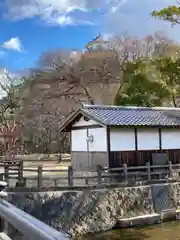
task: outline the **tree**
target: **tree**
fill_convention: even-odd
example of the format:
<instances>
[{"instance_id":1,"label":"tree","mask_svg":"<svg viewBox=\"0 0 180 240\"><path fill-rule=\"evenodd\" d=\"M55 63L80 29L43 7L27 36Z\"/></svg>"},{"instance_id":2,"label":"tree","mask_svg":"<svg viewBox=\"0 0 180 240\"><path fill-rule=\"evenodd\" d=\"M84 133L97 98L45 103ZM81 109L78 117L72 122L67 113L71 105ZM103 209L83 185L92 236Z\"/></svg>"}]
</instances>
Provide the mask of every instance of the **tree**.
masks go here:
<instances>
[{"instance_id":1,"label":"tree","mask_svg":"<svg viewBox=\"0 0 180 240\"><path fill-rule=\"evenodd\" d=\"M155 63L161 74L161 76L164 80L168 86L171 92L171 99L174 107L178 107L179 106L180 86L180 61L179 48L178 48L175 55L170 57L160 58L155 60ZM169 22L173 25L178 24L180 24L180 7L177 5L171 5L166 8L162 9L159 11L154 11L152 12L152 16ZM180 4L180 1L177 0L177 3Z\"/></svg>"},{"instance_id":2,"label":"tree","mask_svg":"<svg viewBox=\"0 0 180 240\"><path fill-rule=\"evenodd\" d=\"M123 83L124 81L123 87L120 88L115 98L115 105L129 105L149 107L158 106L162 106L164 102L170 94L170 90L163 80L160 77L160 73L156 69L151 63L151 61L147 61L142 58L132 62L128 62L126 65L123 76Z\"/></svg>"},{"instance_id":3,"label":"tree","mask_svg":"<svg viewBox=\"0 0 180 240\"><path fill-rule=\"evenodd\" d=\"M173 45L174 47L174 42L169 38L162 32L155 32L154 34L150 35L149 35L144 38L139 39L131 37L126 34L123 34L119 36L113 37L113 39L111 40L114 50L117 54L119 59L120 64L123 65L124 62L138 60L136 59L143 58L147 58L158 57L156 56L167 54L169 50Z\"/></svg>"},{"instance_id":4,"label":"tree","mask_svg":"<svg viewBox=\"0 0 180 240\"><path fill-rule=\"evenodd\" d=\"M29 77L26 83L25 89L29 95L23 102L21 113L22 120L22 130L23 140L26 147L30 152L59 152L61 147L62 140L67 147L65 135L59 132L59 127L61 123L65 116L67 116L67 112L65 113L63 109L68 109L68 107L64 101L63 108L62 110L59 103L60 102L58 98L53 98L49 97L49 84L43 83L43 78L44 74L48 75L48 72L40 74L40 71L37 71L35 75L34 71ZM37 81L36 76L38 76L39 83L34 83L34 81Z\"/></svg>"},{"instance_id":5,"label":"tree","mask_svg":"<svg viewBox=\"0 0 180 240\"><path fill-rule=\"evenodd\" d=\"M145 37L147 38L139 39L133 38L125 34L113 37L107 41L100 39L99 48L92 49L91 52L89 49L85 51L85 55L79 52L58 50L53 52L42 54L39 61L38 61L43 70L34 71L35 77L34 85L37 91L37 84L39 89L46 89L44 97L53 98L60 98L64 97L73 100L78 104L85 102L92 104L109 104L113 102L113 96L116 92L117 86L119 84L123 84L122 75L126 62L135 60L141 57L148 58L162 55L167 53L172 45L174 47L174 43L160 32L156 32L155 34ZM72 52L74 53L72 58Z\"/></svg>"},{"instance_id":6,"label":"tree","mask_svg":"<svg viewBox=\"0 0 180 240\"><path fill-rule=\"evenodd\" d=\"M160 73L160 76L161 78L164 82L169 90L170 95L169 96L169 103L173 102L172 103L171 105L175 106L173 107L178 107L180 102L179 100L180 92L180 58L179 53L176 58L168 57L162 57L155 59L154 59L153 63L156 67L156 71L157 69Z\"/></svg>"},{"instance_id":7,"label":"tree","mask_svg":"<svg viewBox=\"0 0 180 240\"><path fill-rule=\"evenodd\" d=\"M179 7L176 5L172 5L158 11L154 11L152 12L152 16L160 19L163 20L170 22L174 25L175 24L180 24L180 7ZM177 2L179 5L180 3L179 1L178 1Z\"/></svg>"},{"instance_id":8,"label":"tree","mask_svg":"<svg viewBox=\"0 0 180 240\"><path fill-rule=\"evenodd\" d=\"M1 83L0 81L1 96L5 96L1 98L0 111L0 129L1 141L3 137L3 139L5 155L7 160L11 160L15 155L16 151L16 141L20 136L20 120L21 100L23 95L19 87L20 82L16 82L16 78L11 76L5 69L1 74Z\"/></svg>"},{"instance_id":9,"label":"tree","mask_svg":"<svg viewBox=\"0 0 180 240\"><path fill-rule=\"evenodd\" d=\"M98 51L93 57L89 57L90 53L85 55L81 52L82 53L74 53L74 57L63 59L64 53L62 50L62 56L56 57L54 63L51 58L52 54L48 57L46 52L46 55L40 58L41 60L45 58L45 65L46 69L51 69L51 71L35 71L36 81L34 81L34 87L37 89L43 88L49 84L52 87L49 87L49 91L50 92L46 91L46 98L55 98L65 97L69 99L73 99L76 103L81 104L82 102L86 102L92 104L97 103L96 97L102 94L101 88L106 85L111 81L113 77L112 70L116 69L119 74L119 66L116 60L111 58L107 60L106 56L100 57ZM94 85L99 90L97 95L92 94L92 90L95 90ZM52 70L52 65L48 67L47 65L47 59L50 60L49 63L54 65ZM69 56L73 55L69 51Z\"/></svg>"}]
</instances>

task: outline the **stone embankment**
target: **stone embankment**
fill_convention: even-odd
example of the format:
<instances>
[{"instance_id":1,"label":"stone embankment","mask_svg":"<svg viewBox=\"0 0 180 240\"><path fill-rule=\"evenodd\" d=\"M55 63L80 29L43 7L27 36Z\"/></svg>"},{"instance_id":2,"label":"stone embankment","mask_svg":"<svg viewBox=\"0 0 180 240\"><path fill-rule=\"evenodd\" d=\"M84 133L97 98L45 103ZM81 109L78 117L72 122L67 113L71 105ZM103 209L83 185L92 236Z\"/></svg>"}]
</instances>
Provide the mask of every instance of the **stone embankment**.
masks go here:
<instances>
[{"instance_id":1,"label":"stone embankment","mask_svg":"<svg viewBox=\"0 0 180 240\"><path fill-rule=\"evenodd\" d=\"M34 193L18 193L10 195L10 201L17 206L40 220L61 231L68 233L72 236L80 235L92 232L98 232L112 229L117 226L122 219L131 219L138 216L151 215L156 215L156 210L154 206L154 201L152 191L152 186L140 186L138 187L133 187L110 189L80 191L58 192ZM168 184L168 196L171 205L177 208L180 207L180 183Z\"/></svg>"}]
</instances>

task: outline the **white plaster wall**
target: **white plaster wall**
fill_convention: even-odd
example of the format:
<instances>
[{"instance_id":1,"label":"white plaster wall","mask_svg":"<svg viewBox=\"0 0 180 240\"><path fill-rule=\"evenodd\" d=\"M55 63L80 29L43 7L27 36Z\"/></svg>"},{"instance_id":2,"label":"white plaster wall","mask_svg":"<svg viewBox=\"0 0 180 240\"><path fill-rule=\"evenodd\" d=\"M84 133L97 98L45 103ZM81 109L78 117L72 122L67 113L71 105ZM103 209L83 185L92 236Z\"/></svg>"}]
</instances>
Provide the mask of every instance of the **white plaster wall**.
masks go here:
<instances>
[{"instance_id":1,"label":"white plaster wall","mask_svg":"<svg viewBox=\"0 0 180 240\"><path fill-rule=\"evenodd\" d=\"M149 129L137 129L137 140L138 150L156 150L160 148L159 143L159 134L158 129L153 129L147 128Z\"/></svg>"},{"instance_id":2,"label":"white plaster wall","mask_svg":"<svg viewBox=\"0 0 180 240\"><path fill-rule=\"evenodd\" d=\"M75 123L74 123L73 127L76 126L84 126L95 125L99 124L95 121L90 119L89 121L85 121L84 118L85 117L81 117L79 121Z\"/></svg>"},{"instance_id":3,"label":"white plaster wall","mask_svg":"<svg viewBox=\"0 0 180 240\"><path fill-rule=\"evenodd\" d=\"M85 129L81 129L83 130L72 130L71 133L71 150L74 151L87 151L87 140L86 142L87 136L87 130Z\"/></svg>"},{"instance_id":4,"label":"white plaster wall","mask_svg":"<svg viewBox=\"0 0 180 240\"><path fill-rule=\"evenodd\" d=\"M91 129L88 129L88 133L89 137L91 134L93 137L93 142L89 142L89 151L96 152L106 152L107 150L107 139L106 128L95 128Z\"/></svg>"},{"instance_id":5,"label":"white plaster wall","mask_svg":"<svg viewBox=\"0 0 180 240\"><path fill-rule=\"evenodd\" d=\"M134 129L111 129L110 132L110 139L111 151L122 151L131 150L135 150L135 134Z\"/></svg>"},{"instance_id":6,"label":"white plaster wall","mask_svg":"<svg viewBox=\"0 0 180 240\"><path fill-rule=\"evenodd\" d=\"M180 130L178 129L162 129L162 149L180 149Z\"/></svg>"}]
</instances>

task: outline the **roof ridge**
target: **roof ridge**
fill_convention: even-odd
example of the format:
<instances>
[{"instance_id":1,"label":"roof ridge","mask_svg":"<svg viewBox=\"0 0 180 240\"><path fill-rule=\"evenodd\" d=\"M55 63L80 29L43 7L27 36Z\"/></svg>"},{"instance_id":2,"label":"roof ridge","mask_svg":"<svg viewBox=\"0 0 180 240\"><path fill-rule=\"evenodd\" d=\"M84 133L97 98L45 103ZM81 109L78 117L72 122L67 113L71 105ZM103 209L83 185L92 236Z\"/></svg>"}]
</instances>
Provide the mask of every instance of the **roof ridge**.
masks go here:
<instances>
[{"instance_id":1,"label":"roof ridge","mask_svg":"<svg viewBox=\"0 0 180 240\"><path fill-rule=\"evenodd\" d=\"M147 109L162 110L178 110L179 112L180 108L172 107L148 107L132 106L125 106L109 105L92 105L84 104L82 108L102 108L107 109L109 108L114 109L112 108L121 109Z\"/></svg>"}]
</instances>

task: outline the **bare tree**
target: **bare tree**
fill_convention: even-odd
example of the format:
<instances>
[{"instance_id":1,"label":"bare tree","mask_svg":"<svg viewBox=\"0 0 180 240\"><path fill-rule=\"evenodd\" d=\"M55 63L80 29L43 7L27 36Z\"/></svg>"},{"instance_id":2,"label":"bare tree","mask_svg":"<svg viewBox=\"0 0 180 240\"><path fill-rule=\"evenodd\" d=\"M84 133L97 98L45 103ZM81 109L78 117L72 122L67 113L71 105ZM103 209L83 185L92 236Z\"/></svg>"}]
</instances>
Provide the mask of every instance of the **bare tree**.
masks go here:
<instances>
[{"instance_id":1,"label":"bare tree","mask_svg":"<svg viewBox=\"0 0 180 240\"><path fill-rule=\"evenodd\" d=\"M23 94L20 91L19 85L20 83L19 79L15 78L15 77L8 73L8 71L4 70L1 74L0 90L1 94L0 115L0 132L1 140L3 139L4 148L5 152L6 159L10 160L11 159L15 156L16 152L16 140L21 137L20 136L20 120L21 102Z\"/></svg>"}]
</instances>

